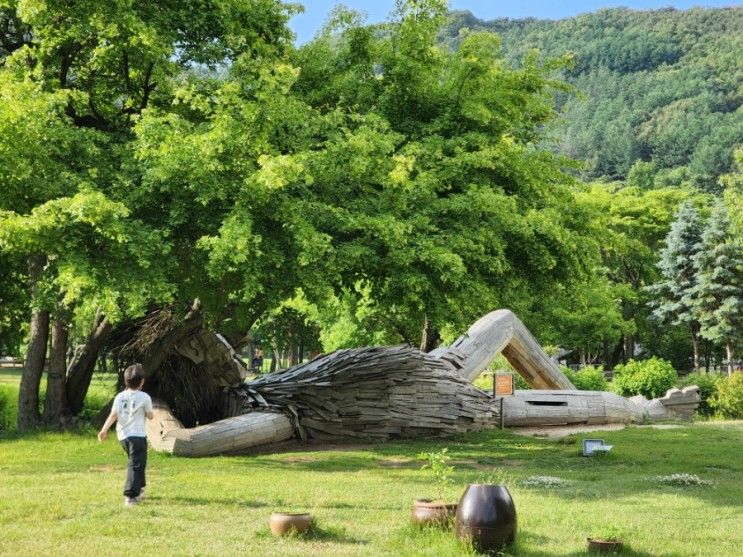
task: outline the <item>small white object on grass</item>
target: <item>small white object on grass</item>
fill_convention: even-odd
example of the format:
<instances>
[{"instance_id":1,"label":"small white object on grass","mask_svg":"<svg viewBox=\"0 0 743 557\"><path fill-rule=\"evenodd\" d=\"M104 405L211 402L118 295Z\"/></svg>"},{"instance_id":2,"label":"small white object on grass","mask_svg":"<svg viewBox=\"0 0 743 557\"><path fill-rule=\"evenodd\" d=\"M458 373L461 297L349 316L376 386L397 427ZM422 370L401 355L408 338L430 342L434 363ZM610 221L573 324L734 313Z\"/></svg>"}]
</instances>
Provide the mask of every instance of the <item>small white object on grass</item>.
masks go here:
<instances>
[{"instance_id":1,"label":"small white object on grass","mask_svg":"<svg viewBox=\"0 0 743 557\"><path fill-rule=\"evenodd\" d=\"M590 456L596 453L606 453L610 451L614 446L605 444L603 439L583 439L583 456Z\"/></svg>"}]
</instances>

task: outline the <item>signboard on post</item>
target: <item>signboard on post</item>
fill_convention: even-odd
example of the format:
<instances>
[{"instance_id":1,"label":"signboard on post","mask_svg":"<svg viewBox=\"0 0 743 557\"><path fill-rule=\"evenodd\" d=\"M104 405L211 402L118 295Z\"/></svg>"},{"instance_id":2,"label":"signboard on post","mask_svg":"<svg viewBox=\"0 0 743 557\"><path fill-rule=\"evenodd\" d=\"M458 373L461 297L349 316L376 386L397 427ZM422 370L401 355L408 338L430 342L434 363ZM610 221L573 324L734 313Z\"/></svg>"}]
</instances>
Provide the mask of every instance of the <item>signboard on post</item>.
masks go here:
<instances>
[{"instance_id":1,"label":"signboard on post","mask_svg":"<svg viewBox=\"0 0 743 557\"><path fill-rule=\"evenodd\" d=\"M503 397L514 395L515 381L514 374L509 372L496 372L494 375L493 388L495 397L499 399L500 428L504 430Z\"/></svg>"},{"instance_id":2,"label":"signboard on post","mask_svg":"<svg viewBox=\"0 0 743 557\"><path fill-rule=\"evenodd\" d=\"M494 376L494 395L497 397L510 396L514 395L515 382L513 373L503 372L496 372Z\"/></svg>"}]
</instances>

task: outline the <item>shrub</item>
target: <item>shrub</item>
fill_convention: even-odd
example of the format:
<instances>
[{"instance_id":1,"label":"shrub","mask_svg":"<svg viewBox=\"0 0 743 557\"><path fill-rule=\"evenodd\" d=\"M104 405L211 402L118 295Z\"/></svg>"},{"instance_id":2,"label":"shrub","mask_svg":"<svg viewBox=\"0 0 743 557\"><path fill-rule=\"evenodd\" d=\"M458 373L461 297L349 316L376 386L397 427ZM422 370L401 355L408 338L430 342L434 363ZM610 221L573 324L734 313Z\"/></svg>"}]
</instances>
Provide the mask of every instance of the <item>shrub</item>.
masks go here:
<instances>
[{"instance_id":1,"label":"shrub","mask_svg":"<svg viewBox=\"0 0 743 557\"><path fill-rule=\"evenodd\" d=\"M443 500L443 493L445 486L453 481L451 477L454 471L454 467L447 464L451 459L447 453L449 448L444 448L439 451L425 452L418 453L418 458L428 462L421 468L430 470L433 477L436 483L437 487L438 500Z\"/></svg>"},{"instance_id":2,"label":"shrub","mask_svg":"<svg viewBox=\"0 0 743 557\"><path fill-rule=\"evenodd\" d=\"M17 389L12 388L0 385L0 431L14 429L16 423L17 407L16 408L18 392Z\"/></svg>"},{"instance_id":3,"label":"shrub","mask_svg":"<svg viewBox=\"0 0 743 557\"><path fill-rule=\"evenodd\" d=\"M619 365L614 368L614 376L611 386L613 391L623 396L632 396L640 394L650 399L663 396L667 390L677 385L679 377L669 361L654 357L647 360L636 361L631 359L627 364Z\"/></svg>"},{"instance_id":4,"label":"shrub","mask_svg":"<svg viewBox=\"0 0 743 557\"><path fill-rule=\"evenodd\" d=\"M566 376L575 386L578 390L593 391L604 391L608 390L608 383L605 378L602 366L597 367L589 366L578 371L574 371L562 366L562 370Z\"/></svg>"},{"instance_id":5,"label":"shrub","mask_svg":"<svg viewBox=\"0 0 743 557\"><path fill-rule=\"evenodd\" d=\"M696 413L708 417L713 415L714 411L709 404L709 399L713 396L717 389L717 385L720 381L724 381L724 377L718 374L708 374L696 372L689 374L681 379L680 386L681 388L692 385L697 385L700 389L701 400Z\"/></svg>"},{"instance_id":6,"label":"shrub","mask_svg":"<svg viewBox=\"0 0 743 557\"><path fill-rule=\"evenodd\" d=\"M677 473L672 475L662 476L657 476L652 479L659 484L681 487L707 486L712 485L711 481L702 479L697 475L685 473Z\"/></svg>"},{"instance_id":7,"label":"shrub","mask_svg":"<svg viewBox=\"0 0 743 557\"><path fill-rule=\"evenodd\" d=\"M720 381L716 385L716 392L709 398L709 405L716 415L722 418L733 419L743 419L743 373L738 372L725 379Z\"/></svg>"},{"instance_id":8,"label":"shrub","mask_svg":"<svg viewBox=\"0 0 743 557\"><path fill-rule=\"evenodd\" d=\"M483 373L475 379L474 384L477 387L488 392L492 392L493 388L494 375L490 374L485 374ZM514 388L518 390L528 390L532 388L517 371L507 370L514 374Z\"/></svg>"},{"instance_id":9,"label":"shrub","mask_svg":"<svg viewBox=\"0 0 743 557\"><path fill-rule=\"evenodd\" d=\"M533 389L519 373L515 373L515 389L522 390L528 390Z\"/></svg>"}]
</instances>

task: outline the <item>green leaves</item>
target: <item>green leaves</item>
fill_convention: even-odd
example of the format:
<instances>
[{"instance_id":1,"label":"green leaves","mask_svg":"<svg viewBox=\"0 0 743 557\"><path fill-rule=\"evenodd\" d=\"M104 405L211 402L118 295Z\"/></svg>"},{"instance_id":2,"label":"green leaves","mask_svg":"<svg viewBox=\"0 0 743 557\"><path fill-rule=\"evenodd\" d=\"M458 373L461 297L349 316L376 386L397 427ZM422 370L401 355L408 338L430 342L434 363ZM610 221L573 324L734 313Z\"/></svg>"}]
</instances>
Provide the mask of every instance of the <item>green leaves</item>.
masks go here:
<instances>
[{"instance_id":1,"label":"green leaves","mask_svg":"<svg viewBox=\"0 0 743 557\"><path fill-rule=\"evenodd\" d=\"M743 340L743 246L740 238L733 235L733 227L725 204L721 199L714 206L712 214L702 234L700 248L693 261L696 272L696 285L693 297L694 309L701 326L700 335L718 344L732 346Z\"/></svg>"},{"instance_id":2,"label":"green leaves","mask_svg":"<svg viewBox=\"0 0 743 557\"><path fill-rule=\"evenodd\" d=\"M27 216L5 211L0 216L0 249L9 253L24 254L42 253L48 255L49 265L43 281L48 292L48 307L52 308L59 292L59 301L63 306L75 309L77 318L89 320L97 311L103 311L112 322L125 316L142 314L149 303L156 301L163 302L171 299L172 289L166 279L166 269L154 263L168 254L168 247L159 233L128 217L130 212L123 204L111 201L101 192L86 190L69 197L58 198L37 206Z\"/></svg>"}]
</instances>

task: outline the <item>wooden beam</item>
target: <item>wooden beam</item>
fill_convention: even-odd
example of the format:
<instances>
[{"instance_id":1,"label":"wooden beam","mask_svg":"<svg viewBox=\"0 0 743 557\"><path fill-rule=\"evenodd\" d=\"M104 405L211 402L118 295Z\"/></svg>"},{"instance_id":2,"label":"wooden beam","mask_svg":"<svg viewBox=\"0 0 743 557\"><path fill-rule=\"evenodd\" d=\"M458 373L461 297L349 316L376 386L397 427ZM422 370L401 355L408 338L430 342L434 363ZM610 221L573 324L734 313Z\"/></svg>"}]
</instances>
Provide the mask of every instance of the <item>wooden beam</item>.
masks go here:
<instances>
[{"instance_id":1,"label":"wooden beam","mask_svg":"<svg viewBox=\"0 0 743 557\"><path fill-rule=\"evenodd\" d=\"M537 389L574 389L575 387L554 362L548 357L534 337L517 317L510 310L502 309L490 313L480 319L448 348L437 350L434 354L469 381L474 381L490 364L501 352L509 362L530 385Z\"/></svg>"}]
</instances>

